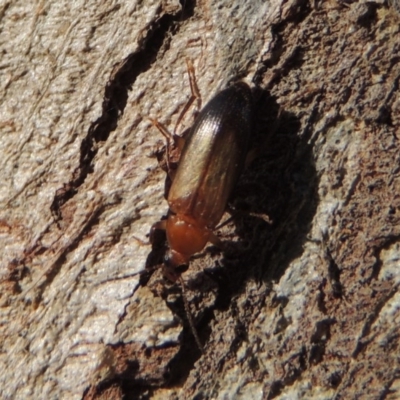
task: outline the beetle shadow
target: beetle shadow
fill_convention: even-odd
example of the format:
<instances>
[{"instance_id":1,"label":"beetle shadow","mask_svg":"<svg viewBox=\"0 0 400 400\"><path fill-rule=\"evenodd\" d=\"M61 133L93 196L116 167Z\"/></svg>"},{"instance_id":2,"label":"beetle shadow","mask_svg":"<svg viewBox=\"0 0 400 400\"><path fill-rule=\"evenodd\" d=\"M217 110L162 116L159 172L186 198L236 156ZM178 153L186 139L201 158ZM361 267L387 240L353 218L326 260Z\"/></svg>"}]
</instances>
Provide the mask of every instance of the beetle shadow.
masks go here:
<instances>
[{"instance_id":1,"label":"beetle shadow","mask_svg":"<svg viewBox=\"0 0 400 400\"><path fill-rule=\"evenodd\" d=\"M309 142L311 132L305 132L300 136L301 121L292 113L281 111L275 99L268 92L259 90L256 105L256 124L254 128L253 147L258 149L258 155L243 173L233 194L230 202L234 209L239 211L232 214L236 234L239 238L239 242L228 242L224 249L220 267L207 270L221 285L222 290L218 298L217 309L228 309L232 297L242 291L247 280L252 279L269 283L280 279L291 262L302 254L318 203L318 179L312 151L312 146Z\"/></svg>"}]
</instances>

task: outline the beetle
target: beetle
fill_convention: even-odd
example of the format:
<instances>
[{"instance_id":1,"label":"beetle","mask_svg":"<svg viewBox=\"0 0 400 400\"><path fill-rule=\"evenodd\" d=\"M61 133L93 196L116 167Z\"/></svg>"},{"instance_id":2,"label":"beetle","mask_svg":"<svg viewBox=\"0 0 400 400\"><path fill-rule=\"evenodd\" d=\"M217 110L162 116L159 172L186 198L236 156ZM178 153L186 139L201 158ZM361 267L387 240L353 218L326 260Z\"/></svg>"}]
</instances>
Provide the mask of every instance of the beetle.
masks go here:
<instances>
[{"instance_id":1,"label":"beetle","mask_svg":"<svg viewBox=\"0 0 400 400\"><path fill-rule=\"evenodd\" d=\"M180 278L182 267L187 267L191 256L199 252L210 242L219 245L221 241L212 233L221 219L232 191L244 166L252 131L253 117L253 99L250 87L245 82L238 82L223 90L210 100L197 117L185 141L167 198L169 206L169 211L166 219L155 224L152 229L165 229L169 248L164 256L163 273L168 279L173 282Z\"/></svg>"}]
</instances>

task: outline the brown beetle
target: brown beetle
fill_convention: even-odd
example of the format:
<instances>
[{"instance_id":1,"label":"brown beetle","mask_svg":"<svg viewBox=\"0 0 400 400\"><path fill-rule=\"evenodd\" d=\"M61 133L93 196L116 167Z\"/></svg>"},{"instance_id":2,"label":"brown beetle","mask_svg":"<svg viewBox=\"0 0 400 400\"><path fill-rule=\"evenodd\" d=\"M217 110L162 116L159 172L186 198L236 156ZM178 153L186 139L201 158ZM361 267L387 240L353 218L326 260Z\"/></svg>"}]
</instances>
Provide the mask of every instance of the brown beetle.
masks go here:
<instances>
[{"instance_id":1,"label":"brown beetle","mask_svg":"<svg viewBox=\"0 0 400 400\"><path fill-rule=\"evenodd\" d=\"M203 249L208 242L219 244L218 238L213 234L213 230L221 219L234 186L244 166L252 129L253 111L252 94L248 85L243 82L239 82L218 93L201 111L190 131L184 145L177 169L167 199L170 207L167 220L155 224L154 228L165 229L169 246L164 262L164 275L174 282L181 276L180 267L188 264L191 256Z\"/></svg>"}]
</instances>

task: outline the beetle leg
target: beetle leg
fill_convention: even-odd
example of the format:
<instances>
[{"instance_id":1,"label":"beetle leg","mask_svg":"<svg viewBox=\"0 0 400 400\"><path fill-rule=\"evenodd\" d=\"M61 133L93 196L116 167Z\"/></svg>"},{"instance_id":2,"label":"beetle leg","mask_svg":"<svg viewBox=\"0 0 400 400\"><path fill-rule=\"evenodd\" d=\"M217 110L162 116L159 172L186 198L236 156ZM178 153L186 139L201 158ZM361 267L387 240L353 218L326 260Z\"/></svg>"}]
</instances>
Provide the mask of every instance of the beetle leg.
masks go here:
<instances>
[{"instance_id":1,"label":"beetle leg","mask_svg":"<svg viewBox=\"0 0 400 400\"><path fill-rule=\"evenodd\" d=\"M187 66L189 78L189 82L191 91L191 96L181 112L179 116L174 130L174 134L176 135L176 131L184 116L195 100L197 100L197 111L201 110L201 97L196 81L195 72L194 67L190 59L186 59Z\"/></svg>"},{"instance_id":2,"label":"beetle leg","mask_svg":"<svg viewBox=\"0 0 400 400\"><path fill-rule=\"evenodd\" d=\"M200 111L202 104L200 92L196 81L195 72L193 64L190 59L186 59L187 69L188 67L189 81L190 85L192 94L197 100L197 107L198 111Z\"/></svg>"},{"instance_id":3,"label":"beetle leg","mask_svg":"<svg viewBox=\"0 0 400 400\"><path fill-rule=\"evenodd\" d=\"M149 241L145 241L141 239L134 235L129 236L131 237L137 241L141 246L147 246L151 244L151 242Z\"/></svg>"},{"instance_id":4,"label":"beetle leg","mask_svg":"<svg viewBox=\"0 0 400 400\"><path fill-rule=\"evenodd\" d=\"M227 210L231 215L239 215L250 216L255 217L261 219L270 225L274 224L273 223L273 221L269 216L269 215L262 213L257 213L245 210L242 210L234 208L229 204L227 206ZM225 221L219 226L215 229L218 229L223 226L229 222L233 219L233 216L227 220Z\"/></svg>"},{"instance_id":5,"label":"beetle leg","mask_svg":"<svg viewBox=\"0 0 400 400\"><path fill-rule=\"evenodd\" d=\"M273 220L267 214L261 213L248 212L248 215L258 218L262 220L268 224L271 225L273 224Z\"/></svg>"},{"instance_id":6,"label":"beetle leg","mask_svg":"<svg viewBox=\"0 0 400 400\"><path fill-rule=\"evenodd\" d=\"M161 123L157 120L150 118L149 118L154 127L156 127L160 132L166 139L169 144L174 143L175 141L174 135L170 133L166 127Z\"/></svg>"},{"instance_id":7,"label":"beetle leg","mask_svg":"<svg viewBox=\"0 0 400 400\"><path fill-rule=\"evenodd\" d=\"M166 138L166 150L167 154L166 161L168 173L172 179L172 172L174 169L170 165L179 161L180 154L182 150L184 143L184 139L180 136L170 133L164 125L158 121L150 118L150 120L153 126L158 129L161 134ZM178 155L174 154L178 149Z\"/></svg>"},{"instance_id":8,"label":"beetle leg","mask_svg":"<svg viewBox=\"0 0 400 400\"><path fill-rule=\"evenodd\" d=\"M196 99L197 101L197 110L199 111L201 107L201 96L196 81L194 67L191 61L188 59L186 60L189 78L189 82L191 90L191 96L181 112L179 116L173 133L170 133L168 129L160 122L154 119L150 118L152 125L158 129L162 135L166 138L167 142L166 148L167 152L166 162L168 174L172 181L174 174L176 167L171 166L179 162L181 152L185 144L184 134L180 135L176 134L178 127L188 110Z\"/></svg>"}]
</instances>

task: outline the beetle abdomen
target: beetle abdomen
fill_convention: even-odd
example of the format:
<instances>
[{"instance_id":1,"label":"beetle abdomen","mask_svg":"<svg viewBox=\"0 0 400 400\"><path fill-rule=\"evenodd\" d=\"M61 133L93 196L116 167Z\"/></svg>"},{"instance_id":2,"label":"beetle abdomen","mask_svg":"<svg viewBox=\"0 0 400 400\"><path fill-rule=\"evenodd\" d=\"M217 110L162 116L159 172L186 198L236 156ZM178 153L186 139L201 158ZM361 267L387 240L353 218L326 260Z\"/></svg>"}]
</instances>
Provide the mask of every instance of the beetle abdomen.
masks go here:
<instances>
[{"instance_id":1,"label":"beetle abdomen","mask_svg":"<svg viewBox=\"0 0 400 400\"><path fill-rule=\"evenodd\" d=\"M168 201L172 212L179 215L186 215L196 220L199 226L213 228L218 224L226 208L226 204L239 175L243 168L252 127L252 98L251 91L248 85L244 83L237 83L217 94L202 110L191 129L184 147L177 171L168 196Z\"/></svg>"}]
</instances>

